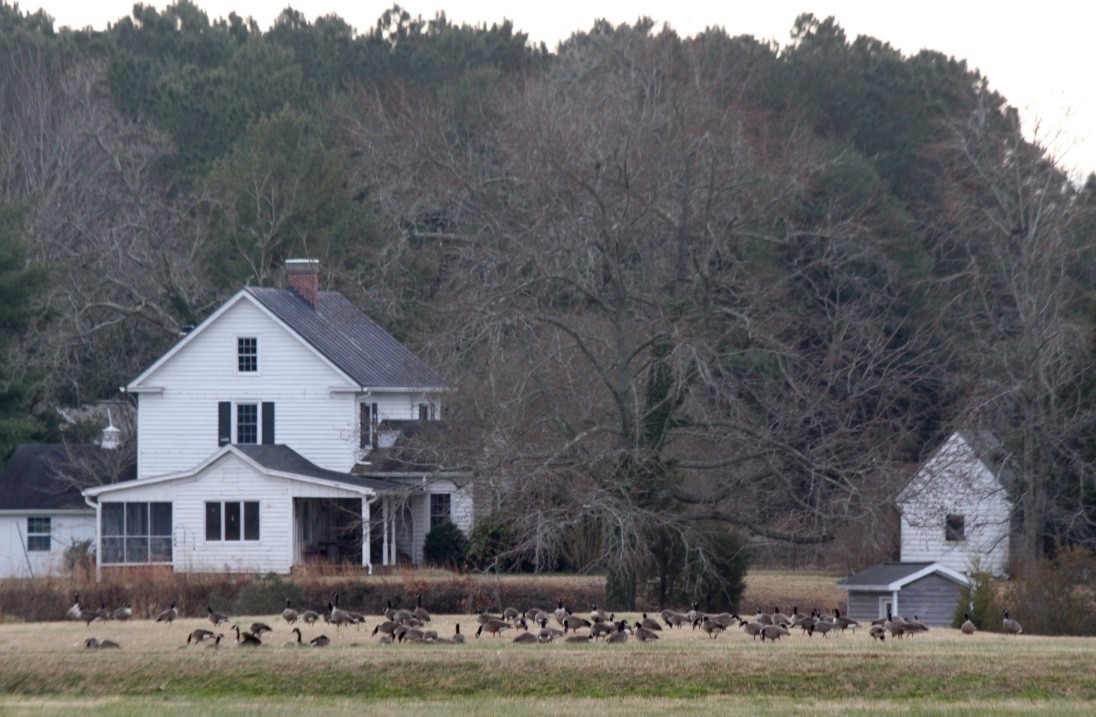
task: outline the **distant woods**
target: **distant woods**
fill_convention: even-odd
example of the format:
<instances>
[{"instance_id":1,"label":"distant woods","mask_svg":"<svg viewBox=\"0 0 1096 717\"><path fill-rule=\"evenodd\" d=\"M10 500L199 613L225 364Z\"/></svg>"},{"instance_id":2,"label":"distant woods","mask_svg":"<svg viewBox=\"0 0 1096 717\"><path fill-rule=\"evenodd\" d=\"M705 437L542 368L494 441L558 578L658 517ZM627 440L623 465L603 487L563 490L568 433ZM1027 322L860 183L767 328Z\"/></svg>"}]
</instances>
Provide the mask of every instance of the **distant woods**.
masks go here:
<instances>
[{"instance_id":1,"label":"distant woods","mask_svg":"<svg viewBox=\"0 0 1096 717\"><path fill-rule=\"evenodd\" d=\"M58 439L57 408L107 398L242 284L277 285L286 257L318 257L327 287L339 290L440 369L457 390L447 405L448 441L418 448L476 474L505 565L604 567L626 581L689 581L726 558L727 528L838 563L882 556L892 538L890 504L915 464L954 427L993 429L1007 444L1020 477L1013 488L1025 556L1040 556L1059 543L1096 544L1096 472L1093 281L1095 180L1075 186L1043 147L1024 140L1016 111L962 60L929 51L906 57L880 39L847 36L834 18L798 17L784 46L714 29L685 39L645 18L625 27L600 22L551 49L532 45L508 23L475 28L416 17L395 6L360 34L335 15L310 21L288 8L267 31L236 15L213 21L185 0L162 11L139 5L104 32L57 30L48 17L0 6L0 455L20 442Z\"/></svg>"}]
</instances>

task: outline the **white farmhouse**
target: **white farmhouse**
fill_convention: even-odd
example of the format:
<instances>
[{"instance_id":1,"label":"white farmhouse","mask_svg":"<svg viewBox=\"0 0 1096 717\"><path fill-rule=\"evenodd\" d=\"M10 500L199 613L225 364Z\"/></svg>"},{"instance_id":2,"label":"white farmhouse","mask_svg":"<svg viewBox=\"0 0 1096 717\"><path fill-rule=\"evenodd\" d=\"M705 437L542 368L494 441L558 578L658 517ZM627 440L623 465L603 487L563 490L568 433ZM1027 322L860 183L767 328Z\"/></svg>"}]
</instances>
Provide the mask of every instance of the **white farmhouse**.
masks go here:
<instances>
[{"instance_id":1,"label":"white farmhouse","mask_svg":"<svg viewBox=\"0 0 1096 717\"><path fill-rule=\"evenodd\" d=\"M926 461L899 495L897 501L901 516L901 561L908 563L937 563L959 573L968 573L976 563L979 569L999 576L1007 573L1012 506L1006 489L1012 477L1006 454L999 440L988 431L960 431L952 434Z\"/></svg>"},{"instance_id":2,"label":"white farmhouse","mask_svg":"<svg viewBox=\"0 0 1096 717\"><path fill-rule=\"evenodd\" d=\"M472 521L471 488L464 475L441 472L430 467L378 460L411 429L439 421L447 388L432 369L338 293L318 290L318 261L289 260L286 289L244 287L123 389L137 400L136 479L85 489L86 503L94 509L99 567L162 563L180 571L290 572L293 566L309 560L329 560L367 566L421 561L425 533L447 519L467 533Z\"/></svg>"}]
</instances>

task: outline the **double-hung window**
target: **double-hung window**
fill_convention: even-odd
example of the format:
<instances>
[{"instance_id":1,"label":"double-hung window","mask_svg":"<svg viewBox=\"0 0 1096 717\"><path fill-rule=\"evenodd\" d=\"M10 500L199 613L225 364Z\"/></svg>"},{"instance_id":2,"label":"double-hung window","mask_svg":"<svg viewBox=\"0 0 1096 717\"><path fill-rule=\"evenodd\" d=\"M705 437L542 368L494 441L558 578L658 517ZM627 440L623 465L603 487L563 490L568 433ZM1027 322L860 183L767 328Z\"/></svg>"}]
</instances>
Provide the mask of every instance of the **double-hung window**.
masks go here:
<instances>
[{"instance_id":1,"label":"double-hung window","mask_svg":"<svg viewBox=\"0 0 1096 717\"><path fill-rule=\"evenodd\" d=\"M27 522L27 551L49 551L51 548L51 517L28 517Z\"/></svg>"},{"instance_id":2,"label":"double-hung window","mask_svg":"<svg viewBox=\"0 0 1096 717\"><path fill-rule=\"evenodd\" d=\"M275 402L267 402L243 401L239 402L223 401L218 404L217 418L218 428L218 446L233 444L275 444Z\"/></svg>"},{"instance_id":3,"label":"double-hung window","mask_svg":"<svg viewBox=\"0 0 1096 717\"><path fill-rule=\"evenodd\" d=\"M237 369L239 373L258 373L258 355L257 338L251 337L242 337L237 339Z\"/></svg>"},{"instance_id":4,"label":"double-hung window","mask_svg":"<svg viewBox=\"0 0 1096 717\"><path fill-rule=\"evenodd\" d=\"M430 494L430 528L432 529L443 523L451 520L451 496L447 493L442 494Z\"/></svg>"},{"instance_id":5,"label":"double-hung window","mask_svg":"<svg viewBox=\"0 0 1096 717\"><path fill-rule=\"evenodd\" d=\"M206 541L256 541L260 539L259 501L205 502L206 524Z\"/></svg>"}]
</instances>

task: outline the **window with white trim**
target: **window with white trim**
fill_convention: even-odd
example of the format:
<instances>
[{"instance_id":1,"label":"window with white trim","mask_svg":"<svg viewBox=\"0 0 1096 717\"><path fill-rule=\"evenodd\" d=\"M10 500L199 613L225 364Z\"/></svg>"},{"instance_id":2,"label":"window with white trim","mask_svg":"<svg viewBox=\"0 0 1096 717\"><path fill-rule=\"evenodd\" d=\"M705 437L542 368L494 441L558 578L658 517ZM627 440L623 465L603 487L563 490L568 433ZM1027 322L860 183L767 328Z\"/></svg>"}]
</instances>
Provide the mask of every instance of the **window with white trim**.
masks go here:
<instances>
[{"instance_id":1,"label":"window with white trim","mask_svg":"<svg viewBox=\"0 0 1096 717\"><path fill-rule=\"evenodd\" d=\"M27 528L27 551L49 551L51 548L51 517L28 517Z\"/></svg>"},{"instance_id":2,"label":"window with white trim","mask_svg":"<svg viewBox=\"0 0 1096 717\"><path fill-rule=\"evenodd\" d=\"M259 415L258 404L252 403L241 403L236 405L236 444L257 444L259 436Z\"/></svg>"},{"instance_id":3,"label":"window with white trim","mask_svg":"<svg viewBox=\"0 0 1096 717\"><path fill-rule=\"evenodd\" d=\"M241 373L256 373L258 369L257 337L241 337L237 339L237 370Z\"/></svg>"},{"instance_id":4,"label":"window with white trim","mask_svg":"<svg viewBox=\"0 0 1096 717\"><path fill-rule=\"evenodd\" d=\"M206 526L206 541L256 541L260 539L259 501L229 502L205 502Z\"/></svg>"},{"instance_id":5,"label":"window with white trim","mask_svg":"<svg viewBox=\"0 0 1096 717\"><path fill-rule=\"evenodd\" d=\"M430 495L430 528L432 529L443 523L451 521L451 495L447 493Z\"/></svg>"},{"instance_id":6,"label":"window with white trim","mask_svg":"<svg viewBox=\"0 0 1096 717\"><path fill-rule=\"evenodd\" d=\"M103 564L129 564L172 563L172 502L103 502L101 512L102 528Z\"/></svg>"}]
</instances>

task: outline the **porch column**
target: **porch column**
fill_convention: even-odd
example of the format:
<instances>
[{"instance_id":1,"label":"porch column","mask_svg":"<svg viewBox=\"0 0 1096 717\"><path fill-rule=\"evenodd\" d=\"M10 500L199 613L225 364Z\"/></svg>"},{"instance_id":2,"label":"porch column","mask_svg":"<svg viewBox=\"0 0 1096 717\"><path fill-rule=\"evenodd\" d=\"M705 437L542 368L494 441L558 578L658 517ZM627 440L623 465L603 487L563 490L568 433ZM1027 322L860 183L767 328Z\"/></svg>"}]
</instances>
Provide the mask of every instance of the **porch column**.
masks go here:
<instances>
[{"instance_id":1,"label":"porch column","mask_svg":"<svg viewBox=\"0 0 1096 717\"><path fill-rule=\"evenodd\" d=\"M382 566L390 566L389 557L389 513L389 500L385 496L382 500Z\"/></svg>"},{"instance_id":2,"label":"porch column","mask_svg":"<svg viewBox=\"0 0 1096 717\"><path fill-rule=\"evenodd\" d=\"M369 574L372 574L371 553L371 536L370 501L364 497L362 499L362 535L363 539L362 550L362 564L366 567Z\"/></svg>"}]
</instances>

